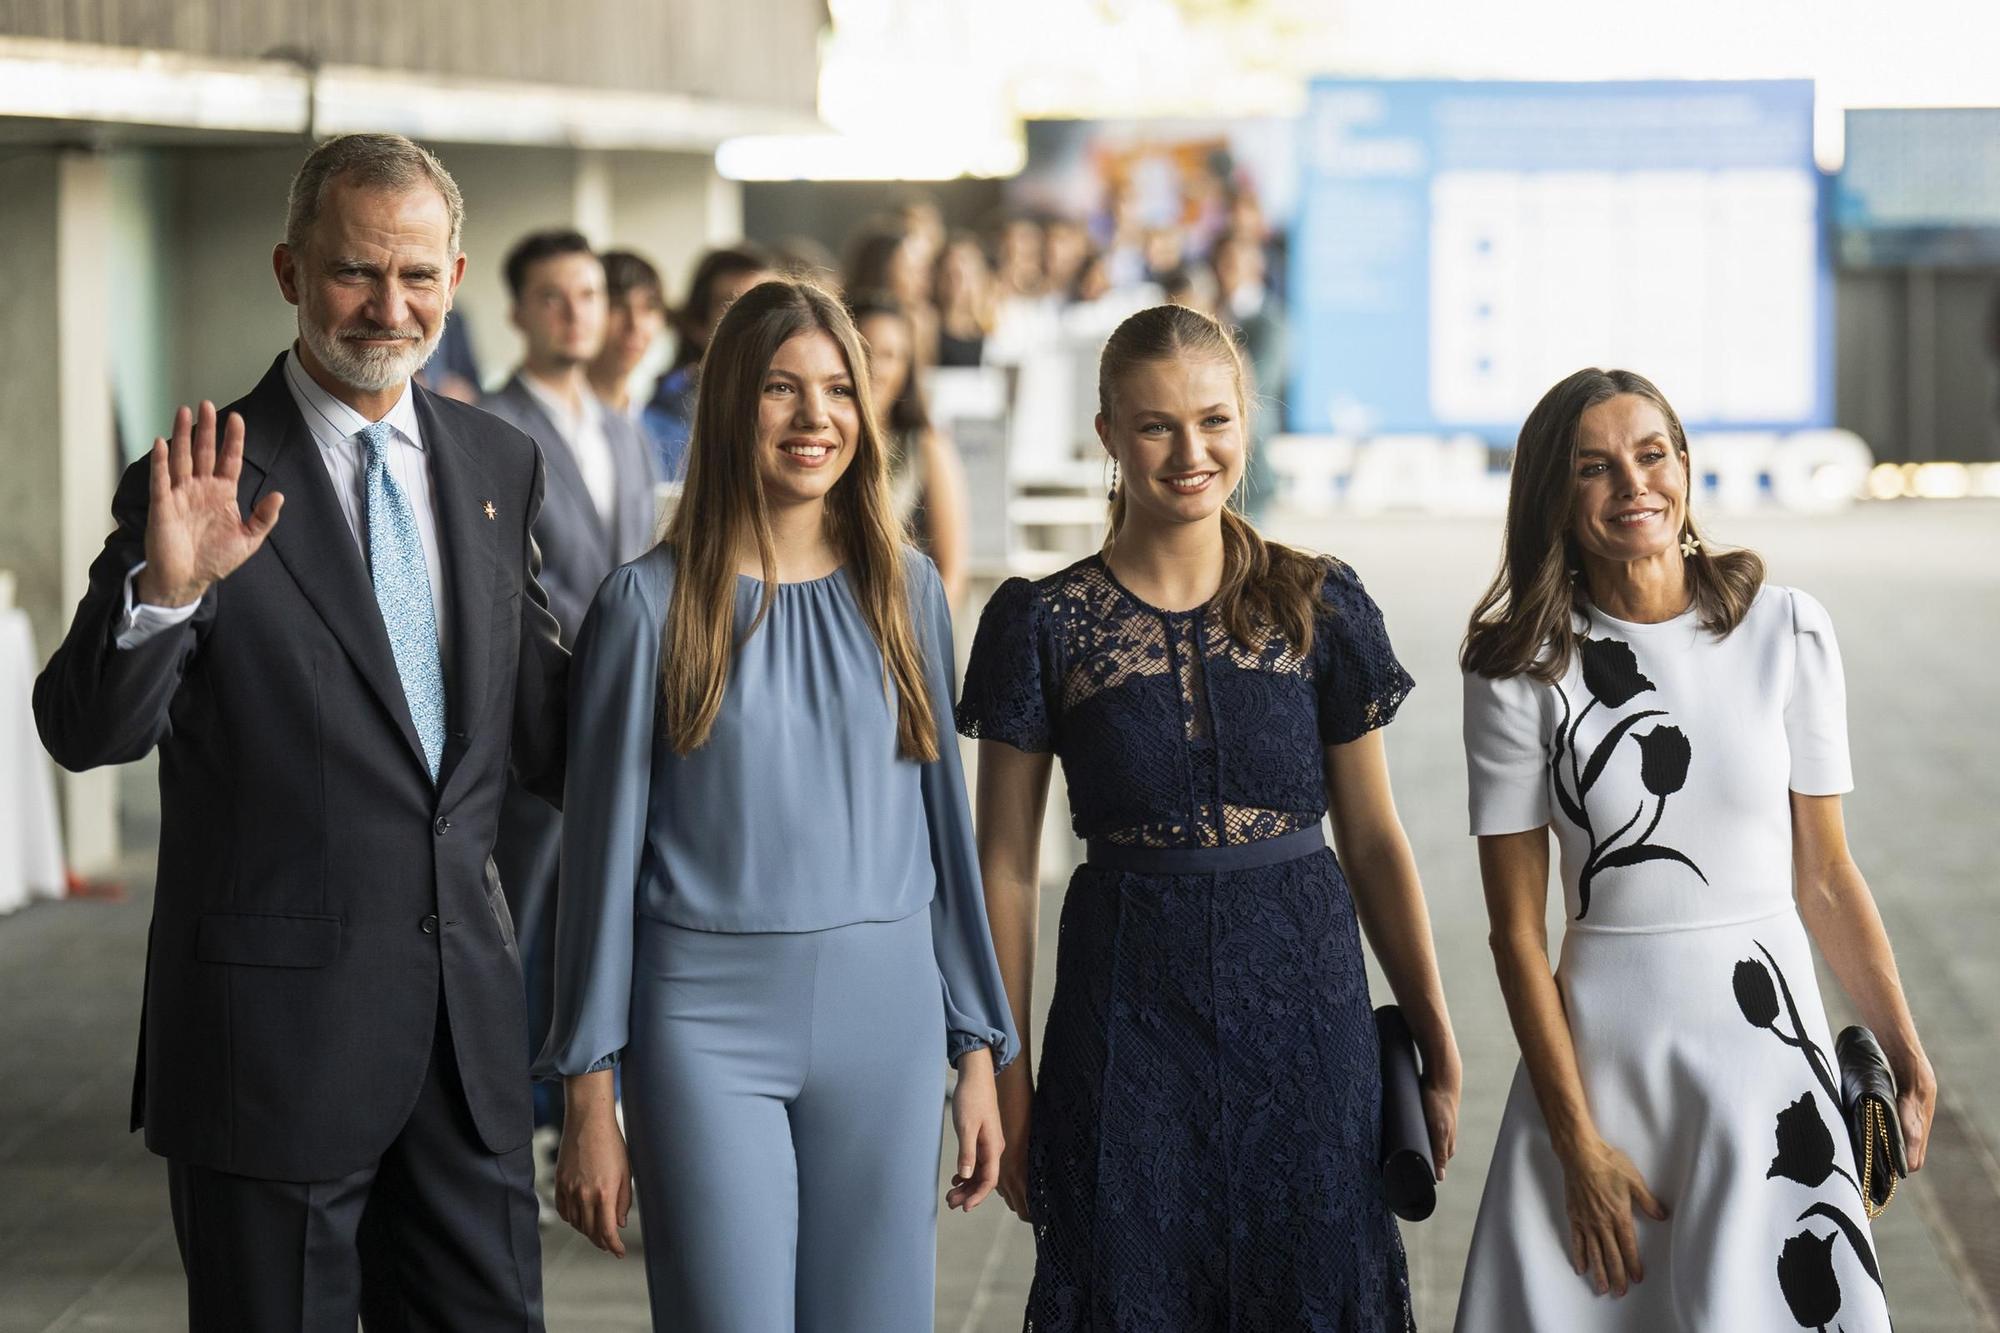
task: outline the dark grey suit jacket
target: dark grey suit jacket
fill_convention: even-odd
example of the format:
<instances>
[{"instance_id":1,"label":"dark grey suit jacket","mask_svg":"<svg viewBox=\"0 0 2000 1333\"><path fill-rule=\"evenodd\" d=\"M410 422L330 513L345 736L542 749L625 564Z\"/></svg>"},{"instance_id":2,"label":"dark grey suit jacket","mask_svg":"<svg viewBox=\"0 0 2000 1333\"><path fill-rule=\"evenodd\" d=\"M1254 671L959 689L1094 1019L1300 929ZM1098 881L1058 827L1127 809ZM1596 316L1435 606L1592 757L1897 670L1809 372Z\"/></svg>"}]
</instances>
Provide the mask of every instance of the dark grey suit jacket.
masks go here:
<instances>
[{"instance_id":1,"label":"dark grey suit jacket","mask_svg":"<svg viewBox=\"0 0 2000 1333\"><path fill-rule=\"evenodd\" d=\"M133 760L159 746L162 825L132 1121L160 1155L234 1174L293 1181L331 1180L376 1162L402 1129L430 1068L443 1003L460 1080L480 1139L495 1153L519 1148L530 1136L525 1019L516 944L489 870L508 770L555 802L562 798L567 662L541 587L531 532L544 490L542 460L527 437L477 410L412 386L432 474L449 625L446 738L438 781L431 780L364 560L342 514L326 467L285 383L282 355L250 395L230 405L247 427L238 501L246 514L270 490L285 495L284 512L264 547L204 595L193 617L128 650L115 647L128 572L144 558L150 461L128 468L113 500L115 522L66 637L35 684L34 713L47 751L71 771Z\"/></svg>"},{"instance_id":2,"label":"dark grey suit jacket","mask_svg":"<svg viewBox=\"0 0 2000 1333\"><path fill-rule=\"evenodd\" d=\"M655 543L655 478L652 453L637 425L622 413L606 408L603 421L613 457L616 493L609 525L598 512L573 453L560 431L517 372L502 389L483 398L478 406L523 431L539 445L547 466L547 494L533 533L543 556L542 580L566 645L572 643L599 585L612 570L650 548Z\"/></svg>"}]
</instances>

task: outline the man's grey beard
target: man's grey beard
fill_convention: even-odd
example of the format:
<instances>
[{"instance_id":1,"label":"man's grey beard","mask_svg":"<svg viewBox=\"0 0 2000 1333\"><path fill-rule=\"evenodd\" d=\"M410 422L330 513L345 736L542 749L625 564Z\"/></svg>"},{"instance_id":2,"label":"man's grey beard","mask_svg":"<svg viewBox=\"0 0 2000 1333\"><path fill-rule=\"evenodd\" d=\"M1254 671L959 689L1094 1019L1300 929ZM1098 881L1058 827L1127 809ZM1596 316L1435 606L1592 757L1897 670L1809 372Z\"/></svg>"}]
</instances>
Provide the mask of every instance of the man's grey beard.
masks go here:
<instances>
[{"instance_id":1,"label":"man's grey beard","mask_svg":"<svg viewBox=\"0 0 2000 1333\"><path fill-rule=\"evenodd\" d=\"M298 327L301 339L324 368L342 383L361 392L380 393L405 384L425 364L436 349L445 322L441 319L433 335L398 347L379 349L363 348L346 339L327 333L312 317L305 302L298 307Z\"/></svg>"}]
</instances>

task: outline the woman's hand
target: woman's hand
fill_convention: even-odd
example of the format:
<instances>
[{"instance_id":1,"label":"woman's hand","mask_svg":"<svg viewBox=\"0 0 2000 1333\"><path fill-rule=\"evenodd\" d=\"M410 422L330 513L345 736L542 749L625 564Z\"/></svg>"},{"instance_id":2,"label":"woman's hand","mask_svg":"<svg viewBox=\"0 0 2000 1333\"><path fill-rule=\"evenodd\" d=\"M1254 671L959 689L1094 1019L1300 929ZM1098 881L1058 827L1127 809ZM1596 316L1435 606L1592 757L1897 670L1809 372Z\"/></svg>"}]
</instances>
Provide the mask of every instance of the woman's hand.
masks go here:
<instances>
[{"instance_id":1,"label":"woman's hand","mask_svg":"<svg viewBox=\"0 0 2000 1333\"><path fill-rule=\"evenodd\" d=\"M1938 1089L1933 1069L1926 1055L1918 1049L1894 1061L1894 1070L1898 1086L1898 1116L1903 1136L1907 1169L1912 1175L1922 1167L1926 1154L1928 1137L1933 1123Z\"/></svg>"},{"instance_id":2,"label":"woman's hand","mask_svg":"<svg viewBox=\"0 0 2000 1333\"><path fill-rule=\"evenodd\" d=\"M1454 1047L1448 1060L1426 1061L1421 1081L1421 1099L1433 1157L1436 1178L1440 1183L1444 1180L1448 1162L1455 1154L1457 1121L1461 1087L1461 1070Z\"/></svg>"},{"instance_id":3,"label":"woman's hand","mask_svg":"<svg viewBox=\"0 0 2000 1333\"><path fill-rule=\"evenodd\" d=\"M1022 1221L1032 1221L1028 1203L1028 1163L1033 1087L1024 1058L999 1076L997 1083L1001 1124L1005 1139L1005 1149L1001 1160L997 1189L1004 1202Z\"/></svg>"},{"instance_id":4,"label":"woman's hand","mask_svg":"<svg viewBox=\"0 0 2000 1333\"><path fill-rule=\"evenodd\" d=\"M997 1098L991 1049L979 1048L965 1052L959 1059L957 1084L952 1099L952 1116L959 1147L956 1171L946 1197L946 1205L969 1212L991 1193L999 1178L1004 1139Z\"/></svg>"},{"instance_id":5,"label":"woman's hand","mask_svg":"<svg viewBox=\"0 0 2000 1333\"><path fill-rule=\"evenodd\" d=\"M1656 1221L1666 1221L1668 1212L1651 1193L1628 1155L1595 1137L1564 1158L1566 1204L1570 1225L1570 1255L1575 1272L1588 1275L1596 1292L1624 1296L1630 1284L1643 1281L1644 1272L1639 1253L1633 1213L1634 1206Z\"/></svg>"},{"instance_id":6,"label":"woman's hand","mask_svg":"<svg viewBox=\"0 0 2000 1333\"><path fill-rule=\"evenodd\" d=\"M567 1079L564 1129L558 1155L555 1190L557 1214L595 1246L622 1259L626 1254L619 1231L627 1224L632 1197L627 1148L616 1118L612 1071L606 1070Z\"/></svg>"}]
</instances>

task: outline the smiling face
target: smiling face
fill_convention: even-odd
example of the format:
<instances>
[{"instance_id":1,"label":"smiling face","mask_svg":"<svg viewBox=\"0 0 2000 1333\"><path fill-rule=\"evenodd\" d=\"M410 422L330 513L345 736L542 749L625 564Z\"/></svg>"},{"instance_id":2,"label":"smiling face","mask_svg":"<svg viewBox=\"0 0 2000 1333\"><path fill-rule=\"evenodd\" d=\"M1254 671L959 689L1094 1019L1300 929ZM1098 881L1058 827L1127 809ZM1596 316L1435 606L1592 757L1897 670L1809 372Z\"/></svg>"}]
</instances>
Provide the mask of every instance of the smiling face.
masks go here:
<instances>
[{"instance_id":1,"label":"smiling face","mask_svg":"<svg viewBox=\"0 0 2000 1333\"><path fill-rule=\"evenodd\" d=\"M1628 393L1614 396L1585 410L1578 420L1572 533L1585 557L1623 564L1676 552L1686 522L1687 458L1675 445L1669 423L1657 405L1641 395Z\"/></svg>"},{"instance_id":2,"label":"smiling face","mask_svg":"<svg viewBox=\"0 0 2000 1333\"><path fill-rule=\"evenodd\" d=\"M1095 421L1101 442L1121 467L1119 486L1125 498L1126 519L1177 524L1216 519L1243 474L1246 450L1241 394L1235 367L1217 356L1192 356L1135 363L1119 378L1110 416L1100 413Z\"/></svg>"},{"instance_id":3,"label":"smiling face","mask_svg":"<svg viewBox=\"0 0 2000 1333\"><path fill-rule=\"evenodd\" d=\"M364 394L397 390L427 361L439 338L466 260L452 249L450 214L441 192L427 185L404 190L354 186L337 177L326 185L317 219L299 250L280 244L274 254L274 266L284 297L298 308L298 327L305 358L336 381Z\"/></svg>"},{"instance_id":4,"label":"smiling face","mask_svg":"<svg viewBox=\"0 0 2000 1333\"><path fill-rule=\"evenodd\" d=\"M774 509L822 502L852 463L860 433L860 415L855 380L837 341L823 329L799 333L781 344L763 378L758 399L757 468L767 504Z\"/></svg>"}]
</instances>

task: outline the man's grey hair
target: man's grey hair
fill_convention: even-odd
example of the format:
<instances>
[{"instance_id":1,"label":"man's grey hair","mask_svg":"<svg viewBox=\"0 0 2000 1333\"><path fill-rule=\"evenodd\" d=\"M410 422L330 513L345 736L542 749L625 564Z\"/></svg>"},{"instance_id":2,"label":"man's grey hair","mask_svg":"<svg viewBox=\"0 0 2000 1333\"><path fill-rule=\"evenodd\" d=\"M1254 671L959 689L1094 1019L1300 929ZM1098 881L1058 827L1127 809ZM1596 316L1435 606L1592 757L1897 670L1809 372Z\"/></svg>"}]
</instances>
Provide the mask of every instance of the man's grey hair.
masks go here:
<instances>
[{"instance_id":1,"label":"man's grey hair","mask_svg":"<svg viewBox=\"0 0 2000 1333\"><path fill-rule=\"evenodd\" d=\"M284 243L293 250L301 249L317 220L327 186L338 177L356 186L405 190L428 184L438 190L447 205L450 227L450 253L459 253L464 210L462 196L453 178L435 155L403 135L390 133L354 133L335 137L318 145L302 163L290 187Z\"/></svg>"}]
</instances>

